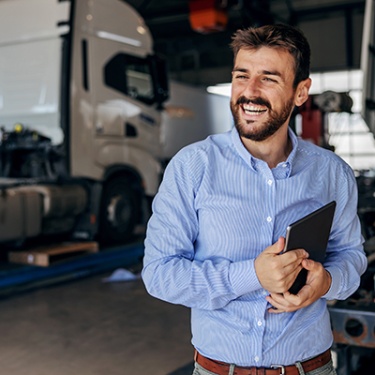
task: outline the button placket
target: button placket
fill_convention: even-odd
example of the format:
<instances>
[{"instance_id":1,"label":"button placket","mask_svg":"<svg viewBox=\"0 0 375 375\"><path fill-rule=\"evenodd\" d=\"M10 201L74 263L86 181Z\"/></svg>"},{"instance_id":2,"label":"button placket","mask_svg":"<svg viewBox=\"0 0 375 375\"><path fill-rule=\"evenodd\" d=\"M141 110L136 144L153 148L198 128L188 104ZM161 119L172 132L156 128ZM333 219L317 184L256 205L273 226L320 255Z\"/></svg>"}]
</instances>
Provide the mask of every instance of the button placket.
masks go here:
<instances>
[{"instance_id":1,"label":"button placket","mask_svg":"<svg viewBox=\"0 0 375 375\"><path fill-rule=\"evenodd\" d=\"M266 182L269 187L271 188L274 184L274 180L271 178L267 178ZM268 223L272 223L273 219L271 215L268 215L266 219Z\"/></svg>"}]
</instances>

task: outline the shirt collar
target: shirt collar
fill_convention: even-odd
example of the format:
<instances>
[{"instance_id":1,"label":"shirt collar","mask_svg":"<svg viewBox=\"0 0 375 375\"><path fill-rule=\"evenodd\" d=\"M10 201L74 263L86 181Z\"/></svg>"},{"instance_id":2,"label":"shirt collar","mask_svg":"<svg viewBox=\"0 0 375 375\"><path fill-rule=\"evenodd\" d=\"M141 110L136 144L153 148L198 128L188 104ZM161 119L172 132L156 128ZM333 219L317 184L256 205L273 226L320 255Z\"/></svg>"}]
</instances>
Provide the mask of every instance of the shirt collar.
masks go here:
<instances>
[{"instance_id":1,"label":"shirt collar","mask_svg":"<svg viewBox=\"0 0 375 375\"><path fill-rule=\"evenodd\" d=\"M253 156L245 147L242 142L239 134L235 126L234 126L231 133L233 143L237 151L241 157L254 171L258 171L258 166L261 161ZM285 172L284 171L285 178L290 176L292 168L292 165L297 153L297 149L298 141L297 137L291 128L289 126L288 131L289 137L291 141L292 145L292 150L289 155L286 161L279 164L275 169L279 168L283 168Z\"/></svg>"}]
</instances>

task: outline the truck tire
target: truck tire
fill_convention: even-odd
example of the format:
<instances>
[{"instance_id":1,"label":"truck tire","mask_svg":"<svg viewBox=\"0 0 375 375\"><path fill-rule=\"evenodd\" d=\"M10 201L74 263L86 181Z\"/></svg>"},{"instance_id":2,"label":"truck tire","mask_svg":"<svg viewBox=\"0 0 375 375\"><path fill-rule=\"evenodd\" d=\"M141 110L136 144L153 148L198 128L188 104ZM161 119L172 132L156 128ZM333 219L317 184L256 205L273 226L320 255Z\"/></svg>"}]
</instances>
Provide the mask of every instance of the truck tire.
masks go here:
<instances>
[{"instance_id":1,"label":"truck tire","mask_svg":"<svg viewBox=\"0 0 375 375\"><path fill-rule=\"evenodd\" d=\"M106 182L104 186L101 202L101 208L99 222L99 242L105 244L117 244L127 242L133 235L134 229L140 214L140 201L139 196L129 180L125 177L116 177Z\"/></svg>"}]
</instances>

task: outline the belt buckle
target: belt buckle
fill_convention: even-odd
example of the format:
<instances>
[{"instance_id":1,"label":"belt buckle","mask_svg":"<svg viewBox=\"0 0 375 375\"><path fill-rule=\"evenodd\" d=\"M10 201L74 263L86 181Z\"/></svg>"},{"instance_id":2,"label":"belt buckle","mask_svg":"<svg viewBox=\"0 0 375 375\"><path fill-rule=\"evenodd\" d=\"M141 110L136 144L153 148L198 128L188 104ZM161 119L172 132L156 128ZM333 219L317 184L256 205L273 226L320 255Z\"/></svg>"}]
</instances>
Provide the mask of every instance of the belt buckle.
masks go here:
<instances>
[{"instance_id":1,"label":"belt buckle","mask_svg":"<svg viewBox=\"0 0 375 375\"><path fill-rule=\"evenodd\" d=\"M285 366L281 365L271 365L271 368L274 369L280 369L280 375L285 375Z\"/></svg>"}]
</instances>

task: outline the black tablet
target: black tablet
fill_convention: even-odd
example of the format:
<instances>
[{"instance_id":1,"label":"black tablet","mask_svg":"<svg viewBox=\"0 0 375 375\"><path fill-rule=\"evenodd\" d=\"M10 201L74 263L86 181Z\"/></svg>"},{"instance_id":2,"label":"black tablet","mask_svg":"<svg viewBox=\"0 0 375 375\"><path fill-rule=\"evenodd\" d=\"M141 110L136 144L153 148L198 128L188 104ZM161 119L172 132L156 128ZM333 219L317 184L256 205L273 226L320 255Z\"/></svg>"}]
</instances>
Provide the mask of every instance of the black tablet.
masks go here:
<instances>
[{"instance_id":1,"label":"black tablet","mask_svg":"<svg viewBox=\"0 0 375 375\"><path fill-rule=\"evenodd\" d=\"M305 249L309 254L309 259L322 263L323 263L325 258L327 245L334 215L336 204L335 200L331 202L293 223L288 226L286 233L286 240L283 252L299 248ZM302 269L289 291L294 294L297 294L300 289L306 284L307 269Z\"/></svg>"}]
</instances>

